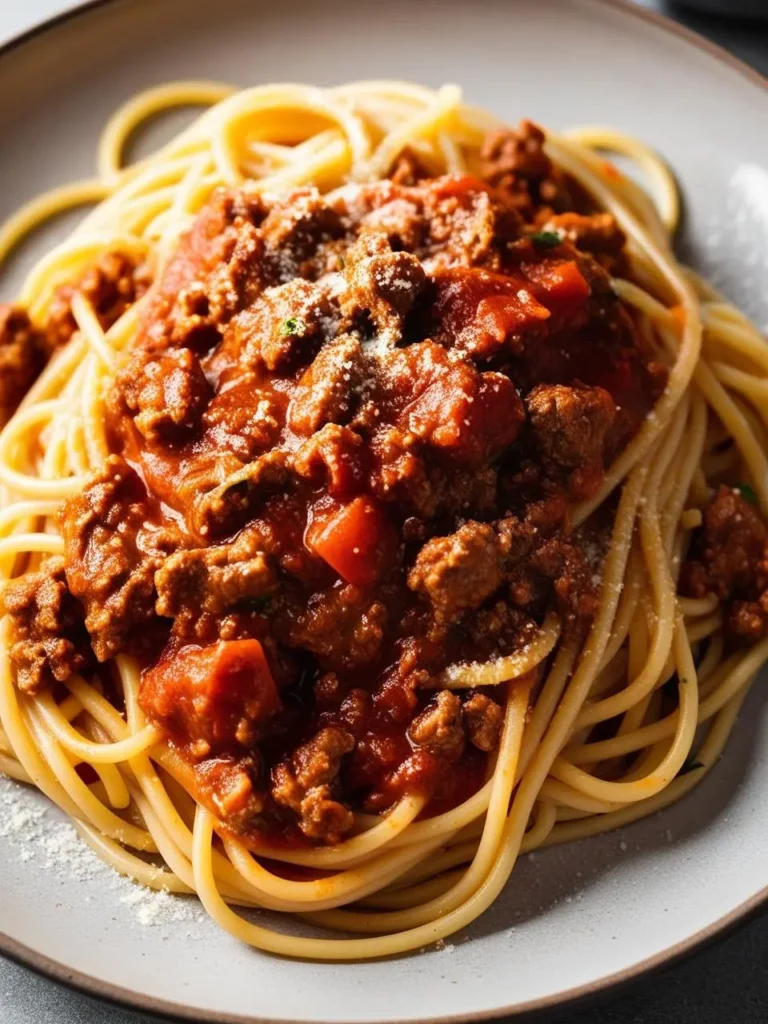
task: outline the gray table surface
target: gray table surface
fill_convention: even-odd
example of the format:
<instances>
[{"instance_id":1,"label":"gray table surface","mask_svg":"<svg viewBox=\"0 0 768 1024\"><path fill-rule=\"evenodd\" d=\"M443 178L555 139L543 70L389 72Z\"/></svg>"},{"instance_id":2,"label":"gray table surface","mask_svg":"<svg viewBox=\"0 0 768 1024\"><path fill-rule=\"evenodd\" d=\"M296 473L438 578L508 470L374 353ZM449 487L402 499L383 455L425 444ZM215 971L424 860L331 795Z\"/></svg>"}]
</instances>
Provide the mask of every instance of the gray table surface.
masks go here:
<instances>
[{"instance_id":1,"label":"gray table surface","mask_svg":"<svg viewBox=\"0 0 768 1024\"><path fill-rule=\"evenodd\" d=\"M764 970L768 947L768 914L740 927L736 933L664 973L640 981L613 998L590 1007L550 1018L568 1024L768 1024L768 971ZM0 957L0 1023L5 1024L156 1024L157 1019L111 1006L56 984ZM696 14L679 5L657 0L637 0L643 6L661 10L712 39L768 74L768 23L734 21ZM0 41L51 15L78 5L60 0L0 0ZM768 13L768 0L762 1Z\"/></svg>"}]
</instances>

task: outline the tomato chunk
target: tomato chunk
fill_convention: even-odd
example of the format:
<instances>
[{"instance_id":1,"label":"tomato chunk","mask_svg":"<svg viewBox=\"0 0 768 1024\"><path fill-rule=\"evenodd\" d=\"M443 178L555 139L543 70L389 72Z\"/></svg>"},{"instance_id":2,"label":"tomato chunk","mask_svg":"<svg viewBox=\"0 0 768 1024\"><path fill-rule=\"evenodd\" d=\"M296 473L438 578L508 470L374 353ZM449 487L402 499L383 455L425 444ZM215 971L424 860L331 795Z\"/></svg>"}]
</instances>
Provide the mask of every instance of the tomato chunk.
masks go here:
<instances>
[{"instance_id":1,"label":"tomato chunk","mask_svg":"<svg viewBox=\"0 0 768 1024\"><path fill-rule=\"evenodd\" d=\"M394 553L396 541L393 529L382 509L370 497L362 496L341 507L329 517L313 525L308 534L308 545L334 569L347 582L360 587L369 586L380 577L388 560Z\"/></svg>"},{"instance_id":2,"label":"tomato chunk","mask_svg":"<svg viewBox=\"0 0 768 1024\"><path fill-rule=\"evenodd\" d=\"M502 341L511 333L523 330L533 322L546 320L551 316L550 311L540 304L527 289L521 288L514 294L503 294L486 297L479 303L476 322L479 329L484 330L497 341Z\"/></svg>"},{"instance_id":3,"label":"tomato chunk","mask_svg":"<svg viewBox=\"0 0 768 1024\"><path fill-rule=\"evenodd\" d=\"M575 261L566 261L546 265L546 270L537 277L538 290L545 301L549 301L560 306L577 306L584 302L590 295L590 287Z\"/></svg>"},{"instance_id":4,"label":"tomato chunk","mask_svg":"<svg viewBox=\"0 0 768 1024\"><path fill-rule=\"evenodd\" d=\"M144 673L140 693L140 704L151 720L166 727L180 744L189 748L194 755L203 757L252 745L258 737L258 726L280 709L281 702L261 644L255 638L220 642L206 647L187 646Z\"/></svg>"}]
</instances>

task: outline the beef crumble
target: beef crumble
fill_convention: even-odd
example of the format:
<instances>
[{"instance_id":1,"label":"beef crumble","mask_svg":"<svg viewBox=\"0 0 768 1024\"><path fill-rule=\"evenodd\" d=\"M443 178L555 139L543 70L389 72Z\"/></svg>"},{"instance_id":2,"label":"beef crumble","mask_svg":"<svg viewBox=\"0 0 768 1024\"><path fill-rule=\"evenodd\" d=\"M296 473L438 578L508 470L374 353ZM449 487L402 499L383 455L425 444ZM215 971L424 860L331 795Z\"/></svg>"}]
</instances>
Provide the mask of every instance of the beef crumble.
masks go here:
<instances>
[{"instance_id":1,"label":"beef crumble","mask_svg":"<svg viewBox=\"0 0 768 1024\"><path fill-rule=\"evenodd\" d=\"M768 527L758 510L737 489L722 484L704 509L702 526L696 531L688 560L683 566L681 576L681 590L691 596L701 598L712 592L727 606L726 625L732 637L743 642L753 642L768 634Z\"/></svg>"},{"instance_id":2,"label":"beef crumble","mask_svg":"<svg viewBox=\"0 0 768 1024\"><path fill-rule=\"evenodd\" d=\"M99 323L106 330L146 291L151 281L148 267L119 252L110 251L103 254L73 283L61 286L55 291L43 325L33 325L26 310L18 306L0 304L0 426L10 417L53 354L71 339L77 328L72 311L72 299L80 292L93 309Z\"/></svg>"},{"instance_id":3,"label":"beef crumble","mask_svg":"<svg viewBox=\"0 0 768 1024\"><path fill-rule=\"evenodd\" d=\"M355 809L384 810L408 792L448 807L450 779L482 779L474 767L498 746L504 712L491 693L444 690L441 673L453 661L503 655L528 642L549 610L556 607L567 631L583 631L594 609L592 571L568 524L568 502L595 494L609 459L636 430L665 382L651 365L604 269L622 259L623 237L603 215L585 210L572 183L550 163L540 129L528 124L487 141L481 174L430 178L412 154L402 156L389 181L348 185L327 196L306 187L276 198L244 190L215 192L146 298L136 341L107 399L112 456L60 513L67 557L8 593L18 647L29 639L28 666L16 652L20 684L36 689L88 663L129 651L143 666L140 705L182 754L200 799L247 841L278 836L335 843L352 828ZM114 257L93 270L91 302L105 324L133 302L143 287L139 270ZM6 316L8 346L22 347L31 328L17 314ZM544 223L559 235L555 245L536 244ZM63 341L70 323L62 312L55 335Z\"/></svg>"}]
</instances>

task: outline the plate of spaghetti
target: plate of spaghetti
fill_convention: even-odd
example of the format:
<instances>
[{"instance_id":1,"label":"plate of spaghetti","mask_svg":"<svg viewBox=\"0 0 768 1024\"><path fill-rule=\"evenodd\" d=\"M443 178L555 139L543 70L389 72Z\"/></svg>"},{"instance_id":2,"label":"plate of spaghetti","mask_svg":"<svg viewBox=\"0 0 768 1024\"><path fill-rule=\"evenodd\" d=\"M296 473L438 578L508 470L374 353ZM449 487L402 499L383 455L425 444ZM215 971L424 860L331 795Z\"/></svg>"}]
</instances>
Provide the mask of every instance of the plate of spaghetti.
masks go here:
<instances>
[{"instance_id":1,"label":"plate of spaghetti","mask_svg":"<svg viewBox=\"0 0 768 1024\"><path fill-rule=\"evenodd\" d=\"M0 230L9 294L0 309L0 632L0 856L4 949L60 977L145 1007L219 1020L415 1020L525 1012L574 997L669 958L762 901L768 884L764 851L768 732L757 676L768 658L768 352L765 329L764 278L768 154L762 141L728 143L766 104L765 93L745 74L620 6L564 0L557 30L528 3L484 10L472 26L458 4L425 5L413 32L430 37L433 57L404 42L405 4L382 16L336 5L300 17L232 2L218 10L166 0L150 9L129 1L103 4L9 50L0 71L20 89L54 44L73 61L52 107L33 91L9 125L20 201ZM575 37L610 55L604 73L637 45L671 50L667 85L700 60L719 99L710 116L723 141L704 173L687 175L709 143L692 132L674 144L638 104L636 61L613 96L564 70L530 80L530 63L506 66L486 33L496 21L556 66ZM46 186L37 197L19 166L50 127ZM59 160L71 137L97 171L68 185ZM135 136L192 107L187 123L136 153ZM680 123L703 100L669 94ZM722 81L742 113L727 130ZM278 45L291 37L294 59L288 84ZM70 116L87 103L82 129Z\"/></svg>"}]
</instances>

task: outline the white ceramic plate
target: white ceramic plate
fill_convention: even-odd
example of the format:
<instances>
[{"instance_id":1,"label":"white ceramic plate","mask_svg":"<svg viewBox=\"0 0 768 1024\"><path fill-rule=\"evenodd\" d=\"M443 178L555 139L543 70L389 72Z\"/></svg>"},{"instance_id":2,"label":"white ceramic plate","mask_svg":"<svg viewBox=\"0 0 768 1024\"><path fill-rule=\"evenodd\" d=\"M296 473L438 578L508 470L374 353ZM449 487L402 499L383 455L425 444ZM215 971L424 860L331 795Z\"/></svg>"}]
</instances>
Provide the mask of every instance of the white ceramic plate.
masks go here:
<instances>
[{"instance_id":1,"label":"white ceramic plate","mask_svg":"<svg viewBox=\"0 0 768 1024\"><path fill-rule=\"evenodd\" d=\"M691 258L764 325L768 322L768 95L765 82L712 47L637 10L603 0L390 0L370 5L360 0L106 0L23 39L0 55L0 214L4 215L40 189L92 172L97 132L115 106L141 87L175 78L214 78L248 84L272 80L299 80L329 84L357 78L400 77L433 85L457 80L470 98L512 121L526 115L556 128L583 121L617 125L657 145L681 175L687 206L685 247ZM531 1012L590 994L680 954L768 900L768 708L760 685L747 705L722 762L702 786L674 809L619 833L523 859L503 896L486 916L444 948L386 962L329 966L289 962L257 954L217 930L191 900L149 896L96 863L42 798L0 780L0 948L63 980L141 1007L216 1021L364 1022L442 1020ZM10 295L29 252L2 285Z\"/></svg>"}]
</instances>

